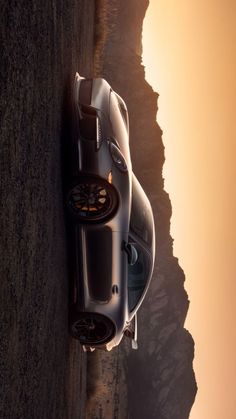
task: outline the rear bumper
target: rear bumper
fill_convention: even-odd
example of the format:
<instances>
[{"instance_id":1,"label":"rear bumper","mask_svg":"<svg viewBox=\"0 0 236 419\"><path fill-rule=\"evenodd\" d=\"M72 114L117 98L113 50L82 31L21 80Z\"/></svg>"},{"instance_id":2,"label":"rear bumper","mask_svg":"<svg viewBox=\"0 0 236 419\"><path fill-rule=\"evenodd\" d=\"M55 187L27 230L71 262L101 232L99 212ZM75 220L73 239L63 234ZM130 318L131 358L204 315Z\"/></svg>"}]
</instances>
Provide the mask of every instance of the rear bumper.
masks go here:
<instances>
[{"instance_id":1,"label":"rear bumper","mask_svg":"<svg viewBox=\"0 0 236 419\"><path fill-rule=\"evenodd\" d=\"M70 161L71 161L70 172L71 178L75 178L82 174L94 174L108 180L109 173L112 169L113 164L109 149L108 140L112 135L112 130L110 122L107 116L109 111L109 90L107 86L107 94L103 94L99 93L99 87L102 79L86 80L77 75L75 82L72 101L72 131ZM103 80L103 84L109 85Z\"/></svg>"}]
</instances>

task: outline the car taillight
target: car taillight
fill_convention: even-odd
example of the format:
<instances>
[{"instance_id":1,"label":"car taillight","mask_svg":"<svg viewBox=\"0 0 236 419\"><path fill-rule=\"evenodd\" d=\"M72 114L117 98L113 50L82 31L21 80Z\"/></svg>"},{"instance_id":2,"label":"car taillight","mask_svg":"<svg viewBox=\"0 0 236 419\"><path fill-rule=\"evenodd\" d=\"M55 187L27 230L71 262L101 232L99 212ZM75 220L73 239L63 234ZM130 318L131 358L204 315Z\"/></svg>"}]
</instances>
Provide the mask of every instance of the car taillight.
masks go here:
<instances>
[{"instance_id":1,"label":"car taillight","mask_svg":"<svg viewBox=\"0 0 236 419\"><path fill-rule=\"evenodd\" d=\"M100 120L98 116L96 118L96 147L98 150L100 146L102 141L102 130Z\"/></svg>"},{"instance_id":2,"label":"car taillight","mask_svg":"<svg viewBox=\"0 0 236 419\"><path fill-rule=\"evenodd\" d=\"M124 157L119 148L112 142L110 142L109 147L111 155L112 158L116 166L119 170L123 172L127 172L127 165Z\"/></svg>"}]
</instances>

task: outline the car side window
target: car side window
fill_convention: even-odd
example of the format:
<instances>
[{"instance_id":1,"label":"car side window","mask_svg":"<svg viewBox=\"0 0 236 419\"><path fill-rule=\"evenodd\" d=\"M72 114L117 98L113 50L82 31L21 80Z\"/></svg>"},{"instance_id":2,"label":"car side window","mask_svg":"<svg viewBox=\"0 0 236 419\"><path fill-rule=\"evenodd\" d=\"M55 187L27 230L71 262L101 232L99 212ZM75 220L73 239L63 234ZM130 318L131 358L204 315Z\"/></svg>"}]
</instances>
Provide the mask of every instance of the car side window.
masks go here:
<instances>
[{"instance_id":1,"label":"car side window","mask_svg":"<svg viewBox=\"0 0 236 419\"><path fill-rule=\"evenodd\" d=\"M134 265L128 265L128 303L130 312L134 310L137 305L142 297L144 291L149 277L149 269L150 264L149 260L149 256L143 247L138 244L131 241L132 245L136 248L138 255L138 259Z\"/></svg>"}]
</instances>

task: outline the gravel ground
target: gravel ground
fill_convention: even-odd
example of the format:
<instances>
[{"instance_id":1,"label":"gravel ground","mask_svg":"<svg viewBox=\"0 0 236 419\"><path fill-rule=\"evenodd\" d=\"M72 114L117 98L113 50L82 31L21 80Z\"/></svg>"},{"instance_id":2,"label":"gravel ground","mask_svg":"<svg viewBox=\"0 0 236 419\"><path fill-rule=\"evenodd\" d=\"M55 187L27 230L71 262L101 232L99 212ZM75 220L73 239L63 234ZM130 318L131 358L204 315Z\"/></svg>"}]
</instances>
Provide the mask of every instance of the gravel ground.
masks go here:
<instances>
[{"instance_id":1,"label":"gravel ground","mask_svg":"<svg viewBox=\"0 0 236 419\"><path fill-rule=\"evenodd\" d=\"M68 271L65 221L62 190L63 178L63 158L62 154L63 130L63 99L68 81L78 69L83 76L92 75L93 52L94 0L80 0L16 1L10 0L1 3L0 32L1 51L0 82L1 93L0 104L0 183L1 208L0 229L1 258L0 269L0 325L1 329L0 354L0 418L19 419L47 419L82 418L85 395L86 359L78 343L68 336Z\"/></svg>"}]
</instances>

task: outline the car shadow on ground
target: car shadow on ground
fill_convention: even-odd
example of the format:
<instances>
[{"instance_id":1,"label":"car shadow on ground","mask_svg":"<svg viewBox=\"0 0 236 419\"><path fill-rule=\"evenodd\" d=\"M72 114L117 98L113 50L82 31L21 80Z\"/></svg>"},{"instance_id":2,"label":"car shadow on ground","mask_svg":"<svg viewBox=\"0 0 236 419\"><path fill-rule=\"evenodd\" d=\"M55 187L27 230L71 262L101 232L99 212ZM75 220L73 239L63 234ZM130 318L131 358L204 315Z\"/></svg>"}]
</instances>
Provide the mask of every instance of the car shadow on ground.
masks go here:
<instances>
[{"instance_id":1,"label":"car shadow on ground","mask_svg":"<svg viewBox=\"0 0 236 419\"><path fill-rule=\"evenodd\" d=\"M75 247L73 244L73 235L72 224L68 215L67 206L66 204L68 191L70 186L71 178L71 167L72 145L75 138L73 131L73 108L72 103L73 85L74 79L70 76L68 76L64 85L62 105L61 110L62 120L61 127L61 165L63 201L64 217L66 229L66 248L68 272L68 303L69 309L75 299L75 284L73 278L73 269L74 251Z\"/></svg>"}]
</instances>

